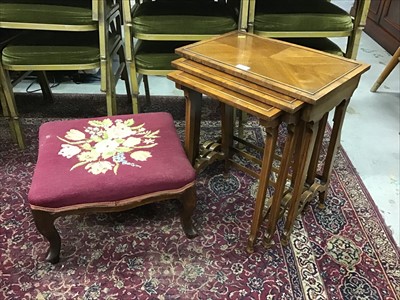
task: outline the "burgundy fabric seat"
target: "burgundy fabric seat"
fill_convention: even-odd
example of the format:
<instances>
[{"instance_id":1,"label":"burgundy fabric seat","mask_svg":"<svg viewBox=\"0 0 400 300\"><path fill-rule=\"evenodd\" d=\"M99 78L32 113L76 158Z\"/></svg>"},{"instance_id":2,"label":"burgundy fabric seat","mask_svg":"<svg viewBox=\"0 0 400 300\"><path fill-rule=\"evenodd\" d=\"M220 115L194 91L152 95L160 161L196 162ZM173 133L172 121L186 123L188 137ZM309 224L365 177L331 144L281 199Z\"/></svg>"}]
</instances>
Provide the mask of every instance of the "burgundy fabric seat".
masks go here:
<instances>
[{"instance_id":1,"label":"burgundy fabric seat","mask_svg":"<svg viewBox=\"0 0 400 300\"><path fill-rule=\"evenodd\" d=\"M39 131L39 153L28 198L37 229L51 242L47 260L53 263L58 262L61 243L60 237L54 226L54 220L61 215L77 213L121 211L152 202L176 198L180 199L183 207L181 215L182 226L186 235L190 238L196 236L191 220L195 204L195 172L186 156L175 128L172 116L166 112L141 114L50 122L43 124Z\"/></svg>"}]
</instances>

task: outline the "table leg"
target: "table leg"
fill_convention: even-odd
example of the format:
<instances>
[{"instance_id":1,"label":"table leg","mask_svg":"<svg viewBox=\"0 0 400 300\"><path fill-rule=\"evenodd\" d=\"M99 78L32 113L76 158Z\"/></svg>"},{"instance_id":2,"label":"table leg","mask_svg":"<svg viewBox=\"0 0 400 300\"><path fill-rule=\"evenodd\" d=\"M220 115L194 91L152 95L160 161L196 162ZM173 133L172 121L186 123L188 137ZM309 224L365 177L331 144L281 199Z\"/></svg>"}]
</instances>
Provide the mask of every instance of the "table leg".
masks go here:
<instances>
[{"instance_id":1,"label":"table leg","mask_svg":"<svg viewBox=\"0 0 400 300\"><path fill-rule=\"evenodd\" d=\"M318 122L309 122L301 121L299 133L298 133L302 138L302 142L299 149L295 150L299 153L295 153L296 160L299 160L295 164L297 173L295 177L295 181L293 185L292 196L289 203L289 208L286 220L282 240L282 242L285 246L287 243L291 233L294 221L297 215L299 205L305 182L309 164L311 159L312 153L315 143L318 126Z\"/></svg>"},{"instance_id":2,"label":"table leg","mask_svg":"<svg viewBox=\"0 0 400 300\"><path fill-rule=\"evenodd\" d=\"M319 126L315 143L315 147L314 147L308 172L306 182L310 187L314 182L316 177L318 164L324 136L327 121L329 113L326 113L319 122Z\"/></svg>"},{"instance_id":3,"label":"table leg","mask_svg":"<svg viewBox=\"0 0 400 300\"><path fill-rule=\"evenodd\" d=\"M185 150L189 160L193 166L194 166L199 153L200 127L201 115L201 110L202 94L197 92L190 89L184 89L184 93L186 105L185 120Z\"/></svg>"},{"instance_id":4,"label":"table leg","mask_svg":"<svg viewBox=\"0 0 400 300\"><path fill-rule=\"evenodd\" d=\"M233 145L233 141L234 119L234 108L221 102L221 126L222 136L221 145L221 149L224 155L224 170L226 175L229 168L229 160L231 157L230 150Z\"/></svg>"},{"instance_id":5,"label":"table leg","mask_svg":"<svg viewBox=\"0 0 400 300\"><path fill-rule=\"evenodd\" d=\"M327 191L329 186L331 174L333 166L334 160L340 141L341 132L345 116L345 112L350 101L349 99L344 101L337 106L335 110L333 122L334 122L331 135L327 153L323 168L321 179L322 184L324 184L325 188L319 195L319 206L324 209L324 203L326 199L327 195Z\"/></svg>"},{"instance_id":6,"label":"table leg","mask_svg":"<svg viewBox=\"0 0 400 300\"><path fill-rule=\"evenodd\" d=\"M261 169L259 177L259 184L251 226L247 247L247 253L254 253L254 244L255 240L261 221L263 209L265 202L266 192L269 185L269 179L272 167L275 151L275 147L277 139L278 133L278 129L279 121L275 121L271 122L265 122L262 124L266 129L266 136Z\"/></svg>"},{"instance_id":7,"label":"table leg","mask_svg":"<svg viewBox=\"0 0 400 300\"><path fill-rule=\"evenodd\" d=\"M279 168L279 173L276 182L274 196L273 194L272 199L268 217L267 230L264 239L264 246L269 247L276 229L277 222L279 217L281 205L281 201L283 196L288 176L289 168L292 158L295 141L295 136L296 124L298 120L298 117L292 115L288 121L287 126L288 131L286 140Z\"/></svg>"}]
</instances>

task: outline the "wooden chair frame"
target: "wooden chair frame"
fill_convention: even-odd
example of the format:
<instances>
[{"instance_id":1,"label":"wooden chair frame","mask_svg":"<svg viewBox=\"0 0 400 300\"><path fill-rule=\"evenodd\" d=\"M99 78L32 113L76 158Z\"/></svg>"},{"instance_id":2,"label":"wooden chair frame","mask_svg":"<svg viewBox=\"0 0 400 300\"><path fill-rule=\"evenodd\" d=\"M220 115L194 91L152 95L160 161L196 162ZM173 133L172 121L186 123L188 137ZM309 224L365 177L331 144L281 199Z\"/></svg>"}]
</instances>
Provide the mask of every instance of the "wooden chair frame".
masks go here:
<instances>
[{"instance_id":1,"label":"wooden chair frame","mask_svg":"<svg viewBox=\"0 0 400 300\"><path fill-rule=\"evenodd\" d=\"M91 25L82 25L60 24L36 23L9 22L0 21L0 28L18 29L22 29L33 30L31 29L40 30L66 31L90 31L97 30L97 25L95 22ZM99 2L101 2L104 0L92 0L92 19L95 21L99 21Z\"/></svg>"},{"instance_id":2,"label":"wooden chair frame","mask_svg":"<svg viewBox=\"0 0 400 300\"><path fill-rule=\"evenodd\" d=\"M132 97L132 106L134 114L139 112L138 99L140 82L143 80L145 90L145 94L147 103L150 103L150 90L147 76L165 76L175 69L172 68L167 70L156 70L140 69L136 68L135 59L137 51L140 46L141 41L194 41L192 42L208 39L216 36L212 34L136 34L133 32L132 15L141 3L148 0L134 0L132 7L131 4L131 0L122 1L122 6L125 42L125 54L128 67L130 71L130 77ZM239 23L239 27L244 30L247 25L247 15L245 15L248 9L242 9L242 6L240 9ZM248 0L242 0L241 6L248 5ZM219 0L216 2L226 2L223 0ZM244 15L241 14L243 10Z\"/></svg>"},{"instance_id":3,"label":"wooden chair frame","mask_svg":"<svg viewBox=\"0 0 400 300\"><path fill-rule=\"evenodd\" d=\"M65 28L57 24L33 24L30 29L68 31L66 28L72 31L99 31L99 40L100 60L94 63L82 64L39 65L10 65L0 64L0 78L3 83L3 93L5 97L10 117L12 121L20 148L24 148L25 145L13 92L9 71L48 71L61 70L65 71L70 70L88 70L100 68L101 76L101 80L100 87L101 91L106 93L107 115L113 115L117 113L116 96L116 85L120 77L124 78L128 96L130 98L130 87L128 73L126 68L121 29L121 20L120 5L119 1L111 0L93 0L93 18L97 19L92 26L68 26ZM0 27L5 26L6 28L23 29L26 27L26 23L9 23L1 22ZM120 64L116 72L113 71L113 59L118 53ZM43 90L51 93L50 89L43 89Z\"/></svg>"}]
</instances>

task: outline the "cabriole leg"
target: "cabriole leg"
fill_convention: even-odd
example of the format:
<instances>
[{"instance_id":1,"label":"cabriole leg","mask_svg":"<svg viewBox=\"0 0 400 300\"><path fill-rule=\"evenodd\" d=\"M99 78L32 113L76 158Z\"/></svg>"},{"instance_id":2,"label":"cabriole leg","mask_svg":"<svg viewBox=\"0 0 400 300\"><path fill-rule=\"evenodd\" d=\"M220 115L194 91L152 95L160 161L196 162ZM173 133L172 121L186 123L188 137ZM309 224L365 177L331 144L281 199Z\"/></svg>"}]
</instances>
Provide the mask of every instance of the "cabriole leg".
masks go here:
<instances>
[{"instance_id":1,"label":"cabriole leg","mask_svg":"<svg viewBox=\"0 0 400 300\"><path fill-rule=\"evenodd\" d=\"M48 212L36 210L32 210L32 214L34 219L35 224L39 232L49 241L50 245L47 253L46 260L47 261L53 264L58 263L59 259L61 244L61 239L54 225L54 221L57 218Z\"/></svg>"},{"instance_id":2,"label":"cabriole leg","mask_svg":"<svg viewBox=\"0 0 400 300\"><path fill-rule=\"evenodd\" d=\"M181 221L182 227L186 236L190 239L196 237L198 234L195 229L192 222L192 218L193 214L196 204L196 195L195 186L192 186L192 187L186 190L181 197L182 208L181 213Z\"/></svg>"}]
</instances>

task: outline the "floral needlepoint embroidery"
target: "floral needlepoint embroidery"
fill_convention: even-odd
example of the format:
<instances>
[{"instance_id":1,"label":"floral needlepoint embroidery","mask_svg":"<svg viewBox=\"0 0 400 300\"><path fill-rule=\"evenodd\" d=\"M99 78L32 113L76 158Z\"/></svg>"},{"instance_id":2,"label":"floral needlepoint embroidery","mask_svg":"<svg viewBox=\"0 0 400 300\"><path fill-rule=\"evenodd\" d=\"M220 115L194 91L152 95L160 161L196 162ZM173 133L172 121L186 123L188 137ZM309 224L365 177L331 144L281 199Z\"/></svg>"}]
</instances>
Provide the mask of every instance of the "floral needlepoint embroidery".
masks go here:
<instances>
[{"instance_id":1,"label":"floral needlepoint embroidery","mask_svg":"<svg viewBox=\"0 0 400 300\"><path fill-rule=\"evenodd\" d=\"M121 165L141 168L141 165L137 163L147 161L153 155L147 150L157 145L156 140L159 136L159 130L154 131L148 130L144 127L145 124L136 125L133 119L122 120L118 119L114 122L110 119L101 120L92 120L88 122L88 126L82 131L75 129L71 129L66 133L64 137L57 137L65 144L62 144L58 154L68 159L74 158L78 161L72 166L71 171L79 167L83 167L89 173L95 175L104 174L109 171L113 171L116 175Z\"/></svg>"}]
</instances>

